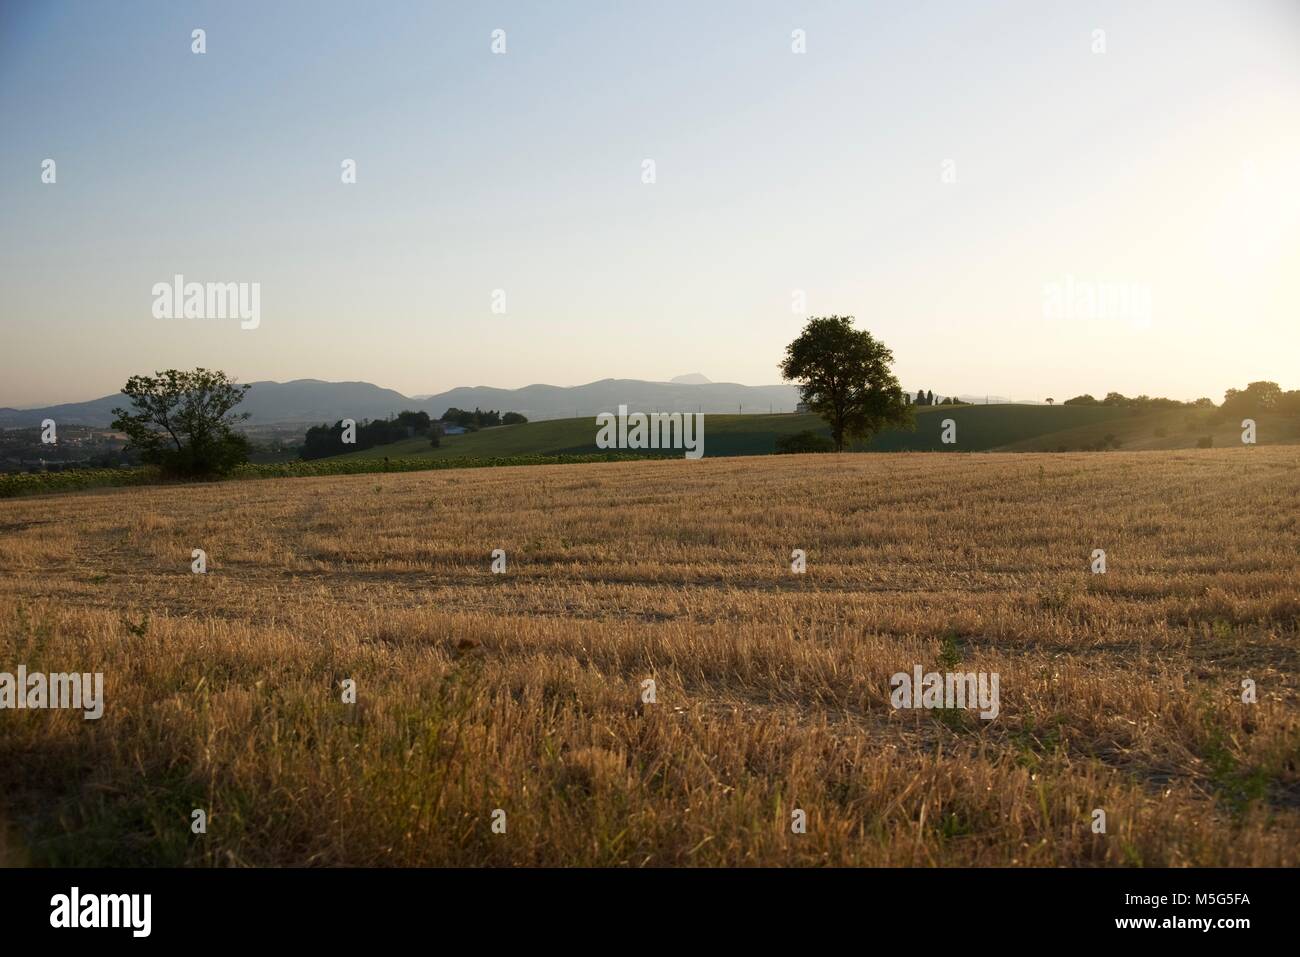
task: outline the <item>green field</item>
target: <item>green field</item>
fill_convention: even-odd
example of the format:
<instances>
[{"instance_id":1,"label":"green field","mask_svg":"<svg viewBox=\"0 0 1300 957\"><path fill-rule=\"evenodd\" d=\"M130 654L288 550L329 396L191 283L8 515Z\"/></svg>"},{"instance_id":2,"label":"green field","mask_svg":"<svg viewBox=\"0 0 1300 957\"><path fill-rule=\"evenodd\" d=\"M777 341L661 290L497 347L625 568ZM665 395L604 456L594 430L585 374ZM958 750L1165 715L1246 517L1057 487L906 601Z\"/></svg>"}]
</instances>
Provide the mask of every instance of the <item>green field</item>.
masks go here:
<instances>
[{"instance_id":1,"label":"green field","mask_svg":"<svg viewBox=\"0 0 1300 957\"><path fill-rule=\"evenodd\" d=\"M1081 406L1056 407L1004 404L916 408L916 430L884 432L867 443L850 446L851 451L1026 452L1078 452L1105 447L1131 451L1193 448L1206 437L1216 449L1241 445L1239 420L1223 419L1216 410L1183 408L1158 411L1140 411L1123 407ZM543 464L583 463L670 456L681 452L597 450L594 416L499 427L444 438L441 447L433 449L426 438L414 438L348 454L306 461L263 461L239 466L230 478L247 479ZM772 454L779 436L808 430L829 436L827 423L812 414L705 415L705 457ZM0 498L109 486L151 484L161 481L153 469L87 469L62 472L0 475ZM1257 420L1259 445L1300 444L1300 416L1266 418L1262 413ZM956 443L947 446L940 440L945 419L956 422Z\"/></svg>"},{"instance_id":2,"label":"green field","mask_svg":"<svg viewBox=\"0 0 1300 957\"><path fill-rule=\"evenodd\" d=\"M1195 447L1198 437L1212 436L1215 447L1238 444L1240 432L1233 422L1215 420L1202 411L1186 409L1136 413L1128 408L1093 406L1046 406L1003 404L916 408L916 431L889 431L876 436L868 443L852 446L856 450L883 451L1074 451L1090 449L1107 436L1114 436L1121 448L1131 449ZM425 438L416 438L334 457L338 460L389 458L474 459L529 454L580 454L597 452L594 416L499 427L443 438L441 447L433 449ZM822 419L812 414L709 415L705 419L705 454L709 457L773 453L777 436L808 430L829 436L829 428ZM1259 444L1294 443L1300 440L1300 421L1291 419L1260 424ZM956 424L957 442L951 446L941 443L942 420L951 418Z\"/></svg>"}]
</instances>

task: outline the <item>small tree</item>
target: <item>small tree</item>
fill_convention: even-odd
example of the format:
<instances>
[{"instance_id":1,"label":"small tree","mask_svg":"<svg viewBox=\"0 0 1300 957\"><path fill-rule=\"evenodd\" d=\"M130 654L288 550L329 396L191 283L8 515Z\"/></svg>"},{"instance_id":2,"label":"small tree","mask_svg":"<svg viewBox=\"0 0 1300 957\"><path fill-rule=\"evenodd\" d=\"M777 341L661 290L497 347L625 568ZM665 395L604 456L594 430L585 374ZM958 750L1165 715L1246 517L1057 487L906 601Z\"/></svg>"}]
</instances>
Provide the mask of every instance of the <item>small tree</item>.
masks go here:
<instances>
[{"instance_id":1,"label":"small tree","mask_svg":"<svg viewBox=\"0 0 1300 957\"><path fill-rule=\"evenodd\" d=\"M1050 397L1046 399L1046 403L1050 406L1054 405L1054 398Z\"/></svg>"},{"instance_id":2,"label":"small tree","mask_svg":"<svg viewBox=\"0 0 1300 957\"><path fill-rule=\"evenodd\" d=\"M828 422L836 451L842 451L846 438L866 438L890 425L911 426L911 408L903 400L902 388L890 369L893 359L892 352L867 332L853 328L851 316L811 317L799 336L787 346L785 357L778 367L785 379L799 381L800 396L810 409Z\"/></svg>"},{"instance_id":3,"label":"small tree","mask_svg":"<svg viewBox=\"0 0 1300 957\"><path fill-rule=\"evenodd\" d=\"M429 413L422 411L404 410L398 414L395 421L398 426L412 429L414 435L424 435L430 427L431 423Z\"/></svg>"},{"instance_id":4,"label":"small tree","mask_svg":"<svg viewBox=\"0 0 1300 957\"><path fill-rule=\"evenodd\" d=\"M139 451L142 461L160 466L166 474L187 477L198 477L224 474L248 459L249 445L247 439L233 428L235 422L248 418L248 413L234 414L230 411L242 400L250 386L234 384L224 372L199 368L188 372L169 370L150 376L132 376L121 391L132 401L133 411L115 407L113 427L128 434L128 447Z\"/></svg>"}]
</instances>

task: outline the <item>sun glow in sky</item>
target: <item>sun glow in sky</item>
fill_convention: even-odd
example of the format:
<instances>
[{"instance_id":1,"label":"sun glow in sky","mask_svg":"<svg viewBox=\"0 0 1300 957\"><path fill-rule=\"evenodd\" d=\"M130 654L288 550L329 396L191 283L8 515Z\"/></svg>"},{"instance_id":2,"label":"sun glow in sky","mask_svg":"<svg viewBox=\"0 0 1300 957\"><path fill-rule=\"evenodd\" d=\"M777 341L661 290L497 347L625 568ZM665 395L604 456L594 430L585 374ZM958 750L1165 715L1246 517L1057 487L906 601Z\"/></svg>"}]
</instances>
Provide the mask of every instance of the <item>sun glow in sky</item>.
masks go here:
<instances>
[{"instance_id":1,"label":"sun glow in sky","mask_svg":"<svg viewBox=\"0 0 1300 957\"><path fill-rule=\"evenodd\" d=\"M130 374L170 367L218 367L242 379L362 379L415 395L466 385L575 384L605 377L660 379L698 371L717 381L777 382L777 360L804 320L791 307L801 292L810 314L848 314L893 348L904 387L1036 399L1115 391L1193 399L1261 378L1300 388L1300 5L1290 1L1078 2L898 3L427 4L257 3L6 4L0 10L0 406L83 400L116 391ZM178 273L194 280L261 283L261 324L153 318L151 288ZM191 53L191 30L206 29L207 53ZM340 183L342 160L356 159L357 183ZM506 30L507 53L492 54L492 30ZM57 161L57 182L40 181L44 159ZM793 30L805 31L807 53L792 53ZM656 182L642 183L643 160L654 159ZM491 311L496 289L505 290L506 314Z\"/></svg>"}]
</instances>

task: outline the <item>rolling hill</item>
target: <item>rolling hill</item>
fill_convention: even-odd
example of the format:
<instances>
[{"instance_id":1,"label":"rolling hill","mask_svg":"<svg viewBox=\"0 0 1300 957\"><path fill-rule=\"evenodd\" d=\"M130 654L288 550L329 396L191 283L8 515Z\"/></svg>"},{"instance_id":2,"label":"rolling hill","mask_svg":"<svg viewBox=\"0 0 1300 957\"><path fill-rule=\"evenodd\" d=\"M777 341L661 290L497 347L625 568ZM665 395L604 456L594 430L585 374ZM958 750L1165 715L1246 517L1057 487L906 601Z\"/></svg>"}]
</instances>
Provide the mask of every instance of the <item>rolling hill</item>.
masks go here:
<instances>
[{"instance_id":1,"label":"rolling hill","mask_svg":"<svg viewBox=\"0 0 1300 957\"><path fill-rule=\"evenodd\" d=\"M1216 448L1240 443L1240 430L1229 421L1215 423L1200 412L1184 409L1135 414L1125 408L1094 406L1036 406L1007 404L980 406L943 406L916 409L916 431L888 431L853 449L875 451L1075 451L1091 448L1113 435L1123 449L1194 448L1199 437L1210 435ZM458 436L445 436L439 449L432 448L424 437L337 456L341 459L394 457L472 458L530 454L586 453L596 451L594 417L580 417L494 428ZM705 457L774 453L776 437L806 430L829 436L827 423L811 414L739 415L707 415L705 422ZM1300 444L1300 419L1283 419L1260 425L1259 444ZM942 421L950 418L956 423L957 443L947 446L941 441Z\"/></svg>"}]
</instances>

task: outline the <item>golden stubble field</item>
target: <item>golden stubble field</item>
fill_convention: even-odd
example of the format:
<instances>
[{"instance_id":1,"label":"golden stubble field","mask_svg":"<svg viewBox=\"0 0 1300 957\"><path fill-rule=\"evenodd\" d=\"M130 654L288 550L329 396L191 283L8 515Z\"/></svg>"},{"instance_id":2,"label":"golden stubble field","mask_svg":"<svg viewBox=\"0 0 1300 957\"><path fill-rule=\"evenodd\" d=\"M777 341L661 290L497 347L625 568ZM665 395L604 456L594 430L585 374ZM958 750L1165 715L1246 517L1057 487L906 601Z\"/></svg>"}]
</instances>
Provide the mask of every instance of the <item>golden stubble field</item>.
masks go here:
<instances>
[{"instance_id":1,"label":"golden stubble field","mask_svg":"<svg viewBox=\"0 0 1300 957\"><path fill-rule=\"evenodd\" d=\"M126 489L0 501L0 671L103 671L107 706L98 722L67 711L0 711L0 858L10 864L383 865L1294 865L1300 862L1300 728L1296 678L1300 649L1300 449L1257 448L1151 453L834 455L507 468ZM914 669L999 673L1001 714L990 722L962 710L893 710L889 675ZM208 574L191 573L191 549L207 551ZM807 551L807 574L790 573L792 549ZM1108 572L1091 574L1090 555L1104 548ZM506 551L507 573L491 574L491 553ZM207 811L207 833L190 831L195 808ZM1258 703L1242 703L1242 679L1255 681ZM357 704L342 702L343 680L356 681ZM806 833L792 833L793 811L806 813ZM1106 833L1093 833L1094 809L1105 810ZM644 680L654 680L655 703L642 702Z\"/></svg>"}]
</instances>

